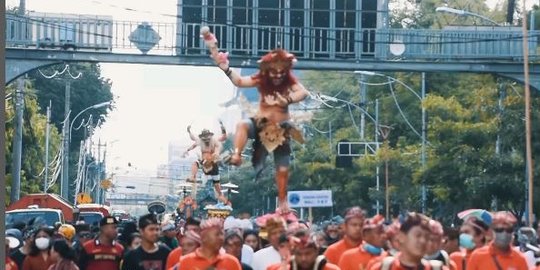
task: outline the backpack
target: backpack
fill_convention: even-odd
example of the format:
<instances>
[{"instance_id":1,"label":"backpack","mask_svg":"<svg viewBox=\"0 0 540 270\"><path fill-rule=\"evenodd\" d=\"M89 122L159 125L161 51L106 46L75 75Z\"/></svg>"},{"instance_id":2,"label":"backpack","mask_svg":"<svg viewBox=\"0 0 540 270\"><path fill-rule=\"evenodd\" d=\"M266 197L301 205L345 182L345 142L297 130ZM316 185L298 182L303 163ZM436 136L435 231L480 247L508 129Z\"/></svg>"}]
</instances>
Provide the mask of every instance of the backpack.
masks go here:
<instances>
[{"instance_id":1,"label":"backpack","mask_svg":"<svg viewBox=\"0 0 540 270\"><path fill-rule=\"evenodd\" d=\"M443 270L443 263L439 261L435 260L424 260L423 258L422 263L420 268L418 269L423 270L425 269L425 265L429 264L431 268L431 270ZM391 270L391 268L395 259L395 257L386 257L382 260L381 269L382 270Z\"/></svg>"}]
</instances>

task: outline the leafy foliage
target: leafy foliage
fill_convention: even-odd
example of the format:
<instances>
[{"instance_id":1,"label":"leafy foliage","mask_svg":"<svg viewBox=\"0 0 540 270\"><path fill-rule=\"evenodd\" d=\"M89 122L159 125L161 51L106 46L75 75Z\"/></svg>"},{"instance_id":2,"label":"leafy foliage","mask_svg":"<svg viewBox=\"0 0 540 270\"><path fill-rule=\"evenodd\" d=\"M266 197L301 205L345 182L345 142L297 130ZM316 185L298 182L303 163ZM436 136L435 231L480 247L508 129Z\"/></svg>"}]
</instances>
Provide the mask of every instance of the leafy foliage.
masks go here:
<instances>
[{"instance_id":1,"label":"leafy foliage","mask_svg":"<svg viewBox=\"0 0 540 270\"><path fill-rule=\"evenodd\" d=\"M43 191L43 178L42 173L44 168L46 115L47 106L51 103L51 135L50 140L49 161L52 162L61 146L61 136L64 120L65 84L65 74L53 79L47 79L38 70L28 73L29 79L26 84L25 93L25 100L23 136L23 146L21 180L21 195L29 193ZM104 102L113 101L111 90L111 80L101 77L99 65L91 63L76 63L70 65L70 73L75 75L81 72L82 76L78 79L71 82L70 100L71 108L70 120L86 108ZM6 158L6 172L7 184L6 189L9 195L11 189L12 144L14 131L14 104L12 98L6 105ZM72 131L70 150L70 180L76 173L77 167L73 165L78 158L80 142L93 135L84 128L76 130L74 127ZM104 123L108 111L114 107L111 106L89 110L78 117L72 127L79 126L84 119L86 123L91 115L93 119L92 123L94 127ZM42 73L48 76L64 69L64 64L41 69ZM10 85L7 89L6 93L14 93L14 86ZM58 192L58 185L54 185L51 191ZM53 175L51 170L49 176Z\"/></svg>"}]
</instances>

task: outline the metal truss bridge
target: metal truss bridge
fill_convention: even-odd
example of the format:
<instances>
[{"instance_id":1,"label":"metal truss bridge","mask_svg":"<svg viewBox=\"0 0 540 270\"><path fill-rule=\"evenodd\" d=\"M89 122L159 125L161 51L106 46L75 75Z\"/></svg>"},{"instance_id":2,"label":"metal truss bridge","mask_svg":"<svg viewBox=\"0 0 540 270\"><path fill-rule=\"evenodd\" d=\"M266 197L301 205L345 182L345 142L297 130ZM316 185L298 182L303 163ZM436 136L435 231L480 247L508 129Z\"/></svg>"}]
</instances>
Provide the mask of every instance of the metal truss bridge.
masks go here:
<instances>
[{"instance_id":1,"label":"metal truss bridge","mask_svg":"<svg viewBox=\"0 0 540 270\"><path fill-rule=\"evenodd\" d=\"M255 22L243 25L226 22L221 24L213 23L203 23L209 26L219 39L219 46L230 53L231 66L256 68L259 57L279 45L295 54L298 58L297 69L310 70L342 70L456 72L491 73L523 82L523 38L521 30L515 27L457 27L438 30L416 29L365 28L359 23L351 27L279 26L260 25ZM214 65L199 35L201 23L188 22L178 19L176 23L159 23L116 21L110 16L85 16L39 13L30 14L25 16L7 13L6 18L6 82L10 82L22 74L39 67L65 62L91 62L141 64L209 66ZM538 41L539 31L529 31L529 49L531 86L540 90L540 75Z\"/></svg>"}]
</instances>

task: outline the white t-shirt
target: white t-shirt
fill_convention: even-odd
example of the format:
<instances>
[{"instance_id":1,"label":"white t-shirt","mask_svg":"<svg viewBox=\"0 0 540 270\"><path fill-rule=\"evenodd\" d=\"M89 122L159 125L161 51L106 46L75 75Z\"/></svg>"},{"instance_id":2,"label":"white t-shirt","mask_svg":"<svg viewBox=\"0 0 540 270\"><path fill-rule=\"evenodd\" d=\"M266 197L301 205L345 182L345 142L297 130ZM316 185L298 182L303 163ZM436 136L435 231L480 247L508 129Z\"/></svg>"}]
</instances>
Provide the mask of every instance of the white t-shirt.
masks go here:
<instances>
[{"instance_id":1,"label":"white t-shirt","mask_svg":"<svg viewBox=\"0 0 540 270\"><path fill-rule=\"evenodd\" d=\"M242 249L241 262L247 265L251 265L254 253L253 249L248 245L244 244L243 243Z\"/></svg>"},{"instance_id":2,"label":"white t-shirt","mask_svg":"<svg viewBox=\"0 0 540 270\"><path fill-rule=\"evenodd\" d=\"M277 250L275 249L271 246L268 247L260 250L254 253L252 261L251 266L254 270L266 270L268 266L281 262L281 257Z\"/></svg>"}]
</instances>

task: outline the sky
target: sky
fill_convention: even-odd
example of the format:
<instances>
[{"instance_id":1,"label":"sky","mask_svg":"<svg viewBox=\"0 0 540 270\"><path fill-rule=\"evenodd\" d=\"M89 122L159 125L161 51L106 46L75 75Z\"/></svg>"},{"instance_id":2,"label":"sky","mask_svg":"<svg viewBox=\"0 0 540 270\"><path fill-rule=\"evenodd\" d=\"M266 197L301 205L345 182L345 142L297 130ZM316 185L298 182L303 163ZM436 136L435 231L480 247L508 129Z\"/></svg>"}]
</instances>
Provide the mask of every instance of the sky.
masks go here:
<instances>
[{"instance_id":1,"label":"sky","mask_svg":"<svg viewBox=\"0 0 540 270\"><path fill-rule=\"evenodd\" d=\"M107 167L111 169L120 168L123 173L136 170L141 174L155 174L158 165L166 163L168 143L172 141L179 141L188 147L190 142L186 132L187 125L193 123L195 133L204 126L219 131L217 119L226 110L218 105L233 96L233 86L218 68L201 67L145 65L101 63L102 76L113 80L112 91L115 98L115 110L109 113L106 123L96 133L93 141L100 139L102 143L107 143ZM26 9L39 12L113 15L115 20L173 22L174 18L139 12L130 12L101 3L111 3L119 6L159 13L176 14L176 0L159 0L160 5L149 5L148 1L128 0L105 0L101 1L85 0L26 0ZM18 6L19 0L6 0L6 6ZM132 163L132 168L127 168L128 163Z\"/></svg>"},{"instance_id":2,"label":"sky","mask_svg":"<svg viewBox=\"0 0 540 270\"><path fill-rule=\"evenodd\" d=\"M168 143L172 141L178 141L188 146L190 142L185 131L187 125L193 123L195 132L203 127L211 127L217 131L217 120L226 110L218 105L233 96L233 86L218 68L200 67L121 64L101 64L103 77L110 78L113 82L112 92L116 98L116 109L109 114L107 121L95 135L94 141L100 140L108 143L107 152L107 168L125 168L129 162L139 171L154 174L158 165L166 163ZM160 0L152 4L145 0L26 0L26 9L41 12L107 15L113 15L115 20L170 22L174 22L174 18L158 15L161 13L176 14L176 0ZM6 0L7 7L18 6L20 0ZM488 6L493 7L500 0L488 0ZM132 12L111 5L139 10L139 12ZM529 5L539 0L528 0Z\"/></svg>"}]
</instances>

